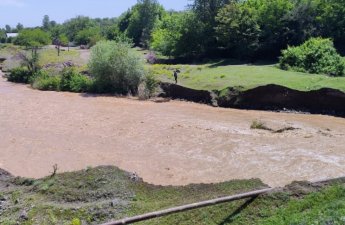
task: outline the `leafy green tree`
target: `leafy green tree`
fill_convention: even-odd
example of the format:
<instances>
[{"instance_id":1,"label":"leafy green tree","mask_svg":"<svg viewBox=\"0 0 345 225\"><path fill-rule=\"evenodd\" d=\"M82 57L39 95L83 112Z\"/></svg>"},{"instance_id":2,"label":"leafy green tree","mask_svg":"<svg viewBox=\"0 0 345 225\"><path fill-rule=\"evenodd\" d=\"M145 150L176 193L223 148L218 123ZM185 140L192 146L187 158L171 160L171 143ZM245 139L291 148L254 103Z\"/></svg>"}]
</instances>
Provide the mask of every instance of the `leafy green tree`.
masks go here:
<instances>
[{"instance_id":1,"label":"leafy green tree","mask_svg":"<svg viewBox=\"0 0 345 225\"><path fill-rule=\"evenodd\" d=\"M69 40L74 41L78 33L79 32L83 30L90 29L90 28L95 26L95 23L88 17L82 16L78 16L76 17L71 19L67 21L63 24L63 32L68 36Z\"/></svg>"},{"instance_id":2,"label":"leafy green tree","mask_svg":"<svg viewBox=\"0 0 345 225\"><path fill-rule=\"evenodd\" d=\"M12 31L12 29L10 25L5 25L6 34L7 33L11 33Z\"/></svg>"},{"instance_id":3,"label":"leafy green tree","mask_svg":"<svg viewBox=\"0 0 345 225\"><path fill-rule=\"evenodd\" d=\"M53 27L50 30L50 34L53 41L59 39L60 35L65 34L63 35L67 35L63 32L63 26L61 25L57 25Z\"/></svg>"},{"instance_id":4,"label":"leafy green tree","mask_svg":"<svg viewBox=\"0 0 345 225\"><path fill-rule=\"evenodd\" d=\"M33 65L37 62L38 56L37 50L38 48L43 46L49 44L51 41L50 37L48 33L43 31L40 29L35 29L31 30L29 29L25 29L21 31L20 32L18 36L15 40L15 44L25 46L30 49L31 49L32 53L31 59L27 57L27 59L31 60ZM36 68L33 68L33 72L37 72L34 69Z\"/></svg>"},{"instance_id":5,"label":"leafy green tree","mask_svg":"<svg viewBox=\"0 0 345 225\"><path fill-rule=\"evenodd\" d=\"M57 22L53 20L49 22L49 26L51 30L53 28L57 25Z\"/></svg>"},{"instance_id":6,"label":"leafy green tree","mask_svg":"<svg viewBox=\"0 0 345 225\"><path fill-rule=\"evenodd\" d=\"M54 43L56 46L57 51L58 55L59 56L60 56L60 52L61 46L68 46L68 52L69 50L69 42L68 37L64 34L60 34L58 38L54 39Z\"/></svg>"},{"instance_id":7,"label":"leafy green tree","mask_svg":"<svg viewBox=\"0 0 345 225\"><path fill-rule=\"evenodd\" d=\"M293 9L294 5L293 1L281 0L249 0L243 3L249 10L253 11L254 15L257 16L259 26L261 30L260 39L260 53L261 57L275 57L279 55L281 50L287 47L288 41L285 36L285 33L288 28L284 19L287 14Z\"/></svg>"},{"instance_id":8,"label":"leafy green tree","mask_svg":"<svg viewBox=\"0 0 345 225\"><path fill-rule=\"evenodd\" d=\"M234 3L232 2L220 10L216 18L218 24L216 28L215 28L219 42L231 53L231 56L236 57L244 58L253 57L259 46L259 39L261 31L256 19L253 15L249 9L240 4Z\"/></svg>"},{"instance_id":9,"label":"leafy green tree","mask_svg":"<svg viewBox=\"0 0 345 225\"><path fill-rule=\"evenodd\" d=\"M108 40L114 40L119 36L121 35L121 30L120 32L118 24L114 24L110 26L108 26L104 29L103 33L102 37L103 36Z\"/></svg>"},{"instance_id":10,"label":"leafy green tree","mask_svg":"<svg viewBox=\"0 0 345 225\"><path fill-rule=\"evenodd\" d=\"M36 48L41 47L50 43L51 40L49 35L48 33L43 31L40 29L32 29L34 30L29 29L25 29L21 31L16 39L15 44L24 46L29 47Z\"/></svg>"},{"instance_id":11,"label":"leafy green tree","mask_svg":"<svg viewBox=\"0 0 345 225\"><path fill-rule=\"evenodd\" d=\"M129 37L133 39L133 40L136 45L140 45L144 47L148 47L149 42L151 38L151 34L155 26L155 23L163 16L164 12L163 7L159 4L157 0L138 0L138 3L132 8L128 25L127 30L126 30Z\"/></svg>"},{"instance_id":12,"label":"leafy green tree","mask_svg":"<svg viewBox=\"0 0 345 225\"><path fill-rule=\"evenodd\" d=\"M118 23L119 30L122 32L125 32L127 29L129 25L131 16L133 11L129 10L124 13L120 15Z\"/></svg>"},{"instance_id":13,"label":"leafy green tree","mask_svg":"<svg viewBox=\"0 0 345 225\"><path fill-rule=\"evenodd\" d=\"M0 43L5 43L6 41L6 31L2 29L0 29Z\"/></svg>"},{"instance_id":14,"label":"leafy green tree","mask_svg":"<svg viewBox=\"0 0 345 225\"><path fill-rule=\"evenodd\" d=\"M318 6L315 1L304 0L302 1L296 1L294 6L283 18L284 23L286 26L285 32L283 34L286 41L288 45L300 45L311 37L320 35L320 31L319 26L317 20L317 14Z\"/></svg>"},{"instance_id":15,"label":"leafy green tree","mask_svg":"<svg viewBox=\"0 0 345 225\"><path fill-rule=\"evenodd\" d=\"M345 15L345 0L317 0L321 3L317 6L320 11L318 17L318 21L322 27L322 35L325 37L330 37L334 39L335 46L345 55Z\"/></svg>"},{"instance_id":16,"label":"leafy green tree","mask_svg":"<svg viewBox=\"0 0 345 225\"><path fill-rule=\"evenodd\" d=\"M22 30L23 28L24 30L24 26L20 23L19 22L16 26L16 28L18 32Z\"/></svg>"},{"instance_id":17,"label":"leafy green tree","mask_svg":"<svg viewBox=\"0 0 345 225\"><path fill-rule=\"evenodd\" d=\"M197 17L204 23L209 24L213 27L216 23L215 17L217 16L219 10L222 8L232 0L194 0L193 4L191 6L192 10L196 13Z\"/></svg>"},{"instance_id":18,"label":"leafy green tree","mask_svg":"<svg viewBox=\"0 0 345 225\"><path fill-rule=\"evenodd\" d=\"M160 52L164 55L169 56L177 56L177 51L176 47L178 42L181 37L181 32L183 28L182 24L183 18L183 13L176 13L172 12L165 15L160 23L155 29L152 34L152 41L150 45L152 49L153 49Z\"/></svg>"},{"instance_id":19,"label":"leafy green tree","mask_svg":"<svg viewBox=\"0 0 345 225\"><path fill-rule=\"evenodd\" d=\"M100 34L100 29L96 27L91 27L91 28L80 30L77 34L75 38L76 43L80 45L87 45L91 46L95 45L97 41L101 40L102 38Z\"/></svg>"},{"instance_id":20,"label":"leafy green tree","mask_svg":"<svg viewBox=\"0 0 345 225\"><path fill-rule=\"evenodd\" d=\"M43 30L48 31L50 28L50 19L48 15L45 15L43 18L42 22L42 26Z\"/></svg>"},{"instance_id":21,"label":"leafy green tree","mask_svg":"<svg viewBox=\"0 0 345 225\"><path fill-rule=\"evenodd\" d=\"M59 40L62 46L68 46L69 42L68 38L65 34L61 34L59 37Z\"/></svg>"},{"instance_id":22,"label":"leafy green tree","mask_svg":"<svg viewBox=\"0 0 345 225\"><path fill-rule=\"evenodd\" d=\"M107 92L113 92L122 94L126 94L130 92L134 94L137 93L138 86L141 79L144 75L144 66L141 58L133 48L132 50L132 45L126 42L118 41L99 41L91 50L91 57L89 63L90 72L96 80L98 91Z\"/></svg>"},{"instance_id":23,"label":"leafy green tree","mask_svg":"<svg viewBox=\"0 0 345 225\"><path fill-rule=\"evenodd\" d=\"M216 22L216 17L220 9L221 9L232 0L195 0L191 5L191 10L195 13L196 19L201 25L202 23L203 31L200 35L204 38L195 38L201 41L198 45L200 45L204 52L200 52L199 54L203 54L207 52L209 54L215 51L218 45L216 36L215 32Z\"/></svg>"},{"instance_id":24,"label":"leafy green tree","mask_svg":"<svg viewBox=\"0 0 345 225\"><path fill-rule=\"evenodd\" d=\"M189 58L199 56L203 52L205 52L204 37L204 25L193 12L187 12L185 13L174 14L165 18L158 27L153 33L152 41L152 45L153 49L159 51L163 54L168 56L183 57Z\"/></svg>"}]
</instances>

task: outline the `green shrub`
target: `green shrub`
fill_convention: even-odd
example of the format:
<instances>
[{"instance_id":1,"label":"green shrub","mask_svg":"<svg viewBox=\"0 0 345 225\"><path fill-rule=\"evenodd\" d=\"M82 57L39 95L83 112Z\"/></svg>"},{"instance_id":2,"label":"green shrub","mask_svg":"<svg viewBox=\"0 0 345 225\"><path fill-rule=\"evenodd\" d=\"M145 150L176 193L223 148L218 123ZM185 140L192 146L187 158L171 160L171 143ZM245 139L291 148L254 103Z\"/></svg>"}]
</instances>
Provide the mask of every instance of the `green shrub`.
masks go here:
<instances>
[{"instance_id":1,"label":"green shrub","mask_svg":"<svg viewBox=\"0 0 345 225\"><path fill-rule=\"evenodd\" d=\"M99 41L91 50L91 57L89 63L90 72L95 79L97 88L99 92L113 92L121 94L126 94L130 92L133 94L137 93L139 83L144 74L144 68L143 63L136 51L132 49L130 43L119 41Z\"/></svg>"},{"instance_id":2,"label":"green shrub","mask_svg":"<svg viewBox=\"0 0 345 225\"><path fill-rule=\"evenodd\" d=\"M82 225L82 221L81 223L80 219L76 218L72 220L70 225Z\"/></svg>"},{"instance_id":3,"label":"green shrub","mask_svg":"<svg viewBox=\"0 0 345 225\"><path fill-rule=\"evenodd\" d=\"M333 42L329 39L315 38L311 38L300 46L294 47L288 47L288 49L282 51L282 55L279 64L281 69L287 70L291 69L300 72L305 72L321 74L325 74L335 76L343 76L345 73L345 62L343 58L339 55L334 47Z\"/></svg>"},{"instance_id":4,"label":"green shrub","mask_svg":"<svg viewBox=\"0 0 345 225\"><path fill-rule=\"evenodd\" d=\"M153 73L154 72L148 72L145 77L141 83L138 88L138 93L140 101L141 100L145 100L151 98L154 94L155 93L158 86L158 82L155 77Z\"/></svg>"},{"instance_id":5,"label":"green shrub","mask_svg":"<svg viewBox=\"0 0 345 225\"><path fill-rule=\"evenodd\" d=\"M153 95L156 90L158 85L158 81L157 80L153 74L154 73L150 72L145 76L145 78L144 82L145 80L146 87L148 90L150 94L150 98Z\"/></svg>"},{"instance_id":6,"label":"green shrub","mask_svg":"<svg viewBox=\"0 0 345 225\"><path fill-rule=\"evenodd\" d=\"M29 70L23 67L18 67L11 70L9 75L7 77L8 81L19 83L29 83L30 80L33 75L32 74Z\"/></svg>"},{"instance_id":7,"label":"green shrub","mask_svg":"<svg viewBox=\"0 0 345 225\"><path fill-rule=\"evenodd\" d=\"M37 72L34 76L31 83L32 83L32 87L35 89L44 90L56 91L60 91L61 76L50 76L46 71L40 70L42 71Z\"/></svg>"},{"instance_id":8,"label":"green shrub","mask_svg":"<svg viewBox=\"0 0 345 225\"><path fill-rule=\"evenodd\" d=\"M86 92L90 90L92 85L92 80L88 77L81 74L77 72L75 68L71 67L73 68L65 68L62 72L61 80L60 85L60 89L61 91L80 92Z\"/></svg>"}]
</instances>

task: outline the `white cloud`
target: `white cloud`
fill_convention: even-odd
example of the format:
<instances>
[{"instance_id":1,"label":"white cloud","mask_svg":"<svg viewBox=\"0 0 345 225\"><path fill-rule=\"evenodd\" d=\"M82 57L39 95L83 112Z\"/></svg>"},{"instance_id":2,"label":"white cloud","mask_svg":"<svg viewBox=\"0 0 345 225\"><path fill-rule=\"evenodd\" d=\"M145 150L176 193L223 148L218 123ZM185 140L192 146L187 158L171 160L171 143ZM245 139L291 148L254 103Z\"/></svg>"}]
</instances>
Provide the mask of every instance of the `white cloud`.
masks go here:
<instances>
[{"instance_id":1,"label":"white cloud","mask_svg":"<svg viewBox=\"0 0 345 225\"><path fill-rule=\"evenodd\" d=\"M25 5L21 0L0 0L0 6L8 6L21 7Z\"/></svg>"}]
</instances>

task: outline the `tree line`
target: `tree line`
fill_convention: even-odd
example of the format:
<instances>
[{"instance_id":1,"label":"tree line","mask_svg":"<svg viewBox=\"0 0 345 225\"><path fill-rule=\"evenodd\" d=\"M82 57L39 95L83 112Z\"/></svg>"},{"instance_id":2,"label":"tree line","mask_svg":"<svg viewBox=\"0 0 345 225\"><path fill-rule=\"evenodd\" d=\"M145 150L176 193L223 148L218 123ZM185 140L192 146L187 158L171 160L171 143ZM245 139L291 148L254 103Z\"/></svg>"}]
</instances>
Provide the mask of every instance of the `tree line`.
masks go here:
<instances>
[{"instance_id":1,"label":"tree line","mask_svg":"<svg viewBox=\"0 0 345 225\"><path fill-rule=\"evenodd\" d=\"M138 3L116 18L98 18L94 19L83 16L76 17L59 24L45 16L42 22L42 26L35 29L24 28L20 23L16 28L22 35L29 30L36 32L45 32L52 42L58 41L63 44L73 43L77 45L83 45L92 46L100 40L110 40L127 39L132 41L137 46L157 51L166 56L178 58L229 57L250 60L276 58L280 55L282 50L290 46L298 46L313 37L320 37L332 39L337 50L343 54L345 53L345 0L191 0L185 11L168 11L156 0L138 0ZM12 28L8 26L0 31L0 39ZM15 43L25 45L19 36Z\"/></svg>"}]
</instances>

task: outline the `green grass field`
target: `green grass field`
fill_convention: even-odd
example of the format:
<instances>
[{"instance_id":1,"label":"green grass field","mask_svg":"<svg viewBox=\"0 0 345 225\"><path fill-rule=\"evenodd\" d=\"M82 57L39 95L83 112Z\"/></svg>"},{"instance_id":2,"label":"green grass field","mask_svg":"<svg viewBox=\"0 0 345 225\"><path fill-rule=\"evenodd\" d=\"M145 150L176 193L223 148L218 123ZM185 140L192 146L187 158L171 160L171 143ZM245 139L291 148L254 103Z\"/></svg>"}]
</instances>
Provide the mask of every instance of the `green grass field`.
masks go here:
<instances>
[{"instance_id":1,"label":"green grass field","mask_svg":"<svg viewBox=\"0 0 345 225\"><path fill-rule=\"evenodd\" d=\"M181 85L195 89L204 90L222 90L228 87L235 87L239 89L245 90L264 85L271 84L275 84L302 91L315 90L325 87L334 88L345 92L345 77L331 77L324 75L320 75L281 70L275 65L259 65L237 64L228 64L221 61L219 62L196 65L152 65L150 67L158 79L167 82L174 82L173 75L173 70L178 68L181 72L179 76L179 82Z\"/></svg>"},{"instance_id":2,"label":"green grass field","mask_svg":"<svg viewBox=\"0 0 345 225\"><path fill-rule=\"evenodd\" d=\"M190 185L182 187L162 186L155 186L139 181L131 181L128 173L113 167L100 167L95 169L90 168L78 172L59 174L55 176L37 180L18 178L0 179L0 198L3 202L0 211L0 224L7 225L21 224L26 225L73 225L88 224L96 224L126 217L209 199L263 188L266 186L259 180L237 180L215 184L208 184ZM305 183L296 183L282 190L256 198L232 202L189 211L143 222L138 224L170 225L181 224L188 225L192 224L221 225L230 224L243 225L260 224L264 225L317 224L344 224L345 202L345 187L342 181L325 186L311 186ZM19 218L24 209L27 214L27 220L20 220Z\"/></svg>"}]
</instances>

